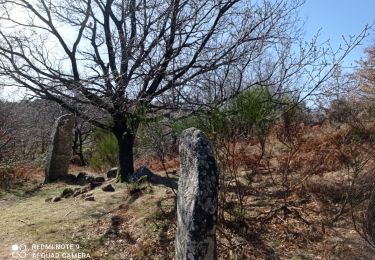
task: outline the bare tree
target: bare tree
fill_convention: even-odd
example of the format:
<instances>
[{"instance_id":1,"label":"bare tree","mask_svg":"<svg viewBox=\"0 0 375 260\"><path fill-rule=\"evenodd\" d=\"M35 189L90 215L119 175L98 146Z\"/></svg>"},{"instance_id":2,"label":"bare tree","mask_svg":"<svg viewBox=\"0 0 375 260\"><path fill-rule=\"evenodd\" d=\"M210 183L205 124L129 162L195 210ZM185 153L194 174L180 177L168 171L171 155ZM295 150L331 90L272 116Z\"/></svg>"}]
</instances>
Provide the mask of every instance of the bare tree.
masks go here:
<instances>
[{"instance_id":1,"label":"bare tree","mask_svg":"<svg viewBox=\"0 0 375 260\"><path fill-rule=\"evenodd\" d=\"M11 144L14 138L13 138L12 134L13 134L16 123L13 117L12 119L12 116L14 116L13 110L12 112L9 104L0 101L0 162L7 153L8 148Z\"/></svg>"},{"instance_id":2,"label":"bare tree","mask_svg":"<svg viewBox=\"0 0 375 260\"><path fill-rule=\"evenodd\" d=\"M359 69L359 73L358 73L360 81L361 89L365 94L368 99L369 97L371 101L375 99L375 45L373 45L365 50L367 57L366 59L360 62L361 68Z\"/></svg>"},{"instance_id":3,"label":"bare tree","mask_svg":"<svg viewBox=\"0 0 375 260\"><path fill-rule=\"evenodd\" d=\"M74 132L73 149L73 154L77 156L80 160L74 160L74 163L84 166L87 165L87 158L85 158L83 149L85 144L89 143L89 138L93 131L93 129L92 125L88 123L88 122L77 117L76 116Z\"/></svg>"},{"instance_id":4,"label":"bare tree","mask_svg":"<svg viewBox=\"0 0 375 260\"><path fill-rule=\"evenodd\" d=\"M301 32L299 26L298 9L303 1L268 0L260 1L230 0L168 0L121 0L0 0L0 73L3 77L5 85L26 88L39 97L57 102L66 109L89 121L98 127L111 130L118 140L121 179L127 182L133 171L133 145L139 124L159 110L186 109L220 103L251 86L267 84L273 86L276 92L281 92L301 80L302 72L307 83L315 82L314 86L309 88L306 93L311 93L330 73L332 69L364 36L365 32L348 43L341 57L322 63L324 55L314 43L298 48ZM112 119L110 123L102 118L92 115L105 115ZM82 106L92 108L82 110Z\"/></svg>"}]
</instances>

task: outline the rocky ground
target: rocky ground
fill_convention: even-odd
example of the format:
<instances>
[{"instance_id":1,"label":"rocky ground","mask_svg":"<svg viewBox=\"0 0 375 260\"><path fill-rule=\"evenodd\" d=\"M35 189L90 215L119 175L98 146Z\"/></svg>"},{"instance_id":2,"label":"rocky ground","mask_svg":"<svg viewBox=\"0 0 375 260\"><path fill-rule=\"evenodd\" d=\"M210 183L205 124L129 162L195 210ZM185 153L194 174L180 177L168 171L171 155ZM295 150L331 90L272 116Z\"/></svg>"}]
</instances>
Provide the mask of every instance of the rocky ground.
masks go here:
<instances>
[{"instance_id":1,"label":"rocky ground","mask_svg":"<svg viewBox=\"0 0 375 260\"><path fill-rule=\"evenodd\" d=\"M116 183L114 179L106 179L93 188L90 181L81 186L76 183L60 183L41 185L42 179L35 179L18 186L0 195L0 259L12 259L12 245L27 245L29 254L37 252L49 253L54 252L75 254L82 259L89 254L91 259L174 259L174 239L176 226L174 189L178 177L172 173L172 181L168 182L163 172L158 172L153 182L137 183L131 185ZM316 196L291 196L288 210L279 212L262 223L256 218L282 202L273 188L271 179L266 175L259 175L254 181L248 203L248 225L240 226L228 216L226 222L219 224L217 234L219 259L375 259L375 251L355 232L349 215L345 215L333 224L321 225L323 219L331 218L331 216L321 216L319 209L322 204ZM68 244L73 244L79 247L71 250L32 250L32 244ZM33 256L28 254L29 259L46 259L46 255ZM103 191L110 184L115 191ZM301 214L293 214L294 209ZM305 224L302 218L310 222ZM78 171L73 173L78 176Z\"/></svg>"},{"instance_id":2,"label":"rocky ground","mask_svg":"<svg viewBox=\"0 0 375 260\"><path fill-rule=\"evenodd\" d=\"M72 251L40 250L32 250L32 244L72 244L79 245L79 249L74 249L72 252L90 254L90 259L127 259L127 256L136 255L148 255L150 248L141 248L142 238L147 238L143 231L147 230L152 234L159 231L158 218L163 219L163 214L160 207L166 203L173 207L174 198L173 193L170 189L162 184L134 184L130 185L115 183L115 179L107 180L99 186L92 189L89 184L83 186L60 183L44 185L40 184L41 179L15 187L6 193L2 193L0 199L1 216L0 221L0 259L12 259L12 245L27 245L29 252L27 259L43 259L43 254L38 258L31 253L71 252ZM108 191L104 188L111 185L114 190ZM133 251L131 244L137 246Z\"/></svg>"}]
</instances>

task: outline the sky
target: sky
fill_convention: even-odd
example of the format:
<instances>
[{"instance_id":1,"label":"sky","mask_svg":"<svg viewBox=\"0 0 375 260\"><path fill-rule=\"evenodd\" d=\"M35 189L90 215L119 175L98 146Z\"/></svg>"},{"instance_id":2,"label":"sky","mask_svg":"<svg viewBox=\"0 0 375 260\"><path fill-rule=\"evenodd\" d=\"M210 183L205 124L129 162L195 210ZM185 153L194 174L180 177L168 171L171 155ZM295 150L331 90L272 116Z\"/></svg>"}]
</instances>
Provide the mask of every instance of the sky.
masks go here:
<instances>
[{"instance_id":1,"label":"sky","mask_svg":"<svg viewBox=\"0 0 375 260\"><path fill-rule=\"evenodd\" d=\"M305 21L306 42L308 41L320 30L319 42L329 41L336 50L340 45L344 43L342 36L349 37L349 35L357 35L362 31L366 24L371 24L375 22L375 0L306 0L306 2L300 9L300 18ZM365 58L364 49L369 46L375 43L375 26L369 36L363 41L361 46L357 47L350 55L346 57L343 64L344 68L351 68L357 66L356 62L362 58ZM13 92L11 92L11 96L16 97L17 95ZM9 94L10 90L5 92Z\"/></svg>"},{"instance_id":2,"label":"sky","mask_svg":"<svg viewBox=\"0 0 375 260\"><path fill-rule=\"evenodd\" d=\"M357 35L362 31L366 24L372 24L375 20L375 0L306 0L306 3L300 8L300 17L306 21L305 28L307 40L312 38L320 29L320 41L323 42L329 40L332 45L337 48L344 43L342 36ZM362 45L353 50L353 51L344 61L343 67L357 66L356 61L360 60L361 57L365 59L364 49L375 43L375 29L374 27L369 36L363 41Z\"/></svg>"}]
</instances>

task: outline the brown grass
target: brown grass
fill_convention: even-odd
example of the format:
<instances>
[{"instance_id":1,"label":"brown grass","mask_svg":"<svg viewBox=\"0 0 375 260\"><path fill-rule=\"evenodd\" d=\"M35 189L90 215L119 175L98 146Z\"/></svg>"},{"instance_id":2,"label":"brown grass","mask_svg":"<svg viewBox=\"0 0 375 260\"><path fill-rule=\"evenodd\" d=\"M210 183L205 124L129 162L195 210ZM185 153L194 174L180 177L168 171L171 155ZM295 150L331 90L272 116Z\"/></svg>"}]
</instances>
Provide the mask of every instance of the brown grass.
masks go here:
<instances>
[{"instance_id":1,"label":"brown grass","mask_svg":"<svg viewBox=\"0 0 375 260\"><path fill-rule=\"evenodd\" d=\"M243 141L235 152L234 165L240 167L236 169L238 183L233 182L220 189L226 192L226 201L223 206L224 218L220 219L217 232L218 252L219 259L372 259L375 253L356 232L352 224L350 208L346 208L339 217L347 195L353 173L347 170L348 163L357 158L364 158L374 151L373 144L368 141L352 144L349 137L354 134L346 127L337 128L326 125L320 127L304 126L303 131L296 143L295 152L291 152L272 134L267 141L267 155L260 159L259 145L253 140L250 145ZM65 186L60 184L43 187L26 198L9 195L8 200L0 205L3 215L0 221L0 230L4 231L0 238L7 245L18 239L23 239L27 243L41 238L47 241L76 241L95 259L174 259L175 216L175 196L170 189L162 185L145 184L135 192L129 192L133 187L115 183L116 193L103 193L100 189L94 190L95 202L87 202L82 200L68 199L53 204L44 202L45 198L58 195ZM168 155L164 164L157 158L145 158L136 162L136 167L146 165L153 171L164 174L164 165L170 173L178 170L179 162L177 157ZM357 187L371 186L374 181L373 170L375 161L373 157L361 173ZM237 200L239 193L246 194L244 201L245 214L240 213ZM89 168L72 166L71 172L94 172ZM23 167L21 176L33 170ZM33 176L40 178L44 173L39 170ZM255 173L250 182L246 177L250 173ZM284 169L289 175L285 183ZM27 187L21 187L24 194Z\"/></svg>"}]
</instances>

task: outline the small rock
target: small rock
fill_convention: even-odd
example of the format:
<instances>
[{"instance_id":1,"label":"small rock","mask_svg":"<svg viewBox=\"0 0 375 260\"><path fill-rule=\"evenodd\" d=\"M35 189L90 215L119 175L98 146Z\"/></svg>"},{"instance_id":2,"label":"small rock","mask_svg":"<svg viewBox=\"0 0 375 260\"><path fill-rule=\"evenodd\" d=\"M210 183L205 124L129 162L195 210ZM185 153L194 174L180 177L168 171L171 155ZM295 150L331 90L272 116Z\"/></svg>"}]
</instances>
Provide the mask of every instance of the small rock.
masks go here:
<instances>
[{"instance_id":1,"label":"small rock","mask_svg":"<svg viewBox=\"0 0 375 260\"><path fill-rule=\"evenodd\" d=\"M90 182L95 181L95 177L91 176L87 176L86 179L87 182Z\"/></svg>"},{"instance_id":2,"label":"small rock","mask_svg":"<svg viewBox=\"0 0 375 260\"><path fill-rule=\"evenodd\" d=\"M53 197L52 200L52 202L56 202L61 201L62 198L58 196L57 197Z\"/></svg>"},{"instance_id":3,"label":"small rock","mask_svg":"<svg viewBox=\"0 0 375 260\"><path fill-rule=\"evenodd\" d=\"M81 172L77 175L76 179L76 183L77 185L81 185L82 186L86 184L87 180L87 173L83 172Z\"/></svg>"},{"instance_id":4,"label":"small rock","mask_svg":"<svg viewBox=\"0 0 375 260\"><path fill-rule=\"evenodd\" d=\"M98 182L105 182L105 178L101 176L99 176L95 178L95 181Z\"/></svg>"},{"instance_id":5,"label":"small rock","mask_svg":"<svg viewBox=\"0 0 375 260\"><path fill-rule=\"evenodd\" d=\"M90 189L92 190L96 188L97 187L102 185L102 182L92 181L91 180L89 187L90 185Z\"/></svg>"},{"instance_id":6,"label":"small rock","mask_svg":"<svg viewBox=\"0 0 375 260\"><path fill-rule=\"evenodd\" d=\"M53 198L48 198L44 200L46 201L44 202L48 202L52 201Z\"/></svg>"},{"instance_id":7,"label":"small rock","mask_svg":"<svg viewBox=\"0 0 375 260\"><path fill-rule=\"evenodd\" d=\"M88 193L86 194L82 194L81 198L82 197L83 198L93 196L93 193Z\"/></svg>"},{"instance_id":8,"label":"small rock","mask_svg":"<svg viewBox=\"0 0 375 260\"><path fill-rule=\"evenodd\" d=\"M117 176L117 174L118 168L116 167L112 168L107 172L107 177L108 179L112 178L116 178Z\"/></svg>"},{"instance_id":9,"label":"small rock","mask_svg":"<svg viewBox=\"0 0 375 260\"><path fill-rule=\"evenodd\" d=\"M76 178L79 179L85 179L88 174L84 172L79 172L79 173Z\"/></svg>"},{"instance_id":10,"label":"small rock","mask_svg":"<svg viewBox=\"0 0 375 260\"><path fill-rule=\"evenodd\" d=\"M90 189L90 187L89 186L85 186L85 187L81 189L81 193L85 193L89 191Z\"/></svg>"},{"instance_id":11,"label":"small rock","mask_svg":"<svg viewBox=\"0 0 375 260\"><path fill-rule=\"evenodd\" d=\"M62 197L64 198L68 198L74 194L74 191L70 188L65 188L62 193L61 196Z\"/></svg>"},{"instance_id":12,"label":"small rock","mask_svg":"<svg viewBox=\"0 0 375 260\"><path fill-rule=\"evenodd\" d=\"M107 185L103 187L102 188L103 191L108 192L114 192L115 191L114 187L110 184Z\"/></svg>"},{"instance_id":13,"label":"small rock","mask_svg":"<svg viewBox=\"0 0 375 260\"><path fill-rule=\"evenodd\" d=\"M81 194L81 190L78 190L74 192L73 197L76 197Z\"/></svg>"},{"instance_id":14,"label":"small rock","mask_svg":"<svg viewBox=\"0 0 375 260\"><path fill-rule=\"evenodd\" d=\"M95 198L92 196L88 196L90 197L87 197L83 200L88 201L95 201Z\"/></svg>"}]
</instances>

